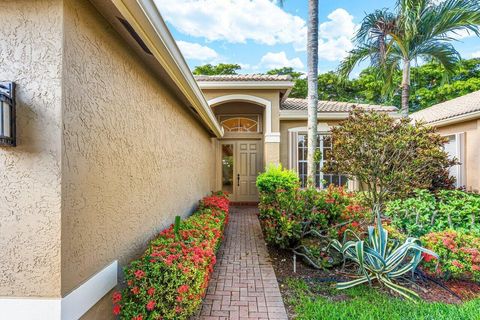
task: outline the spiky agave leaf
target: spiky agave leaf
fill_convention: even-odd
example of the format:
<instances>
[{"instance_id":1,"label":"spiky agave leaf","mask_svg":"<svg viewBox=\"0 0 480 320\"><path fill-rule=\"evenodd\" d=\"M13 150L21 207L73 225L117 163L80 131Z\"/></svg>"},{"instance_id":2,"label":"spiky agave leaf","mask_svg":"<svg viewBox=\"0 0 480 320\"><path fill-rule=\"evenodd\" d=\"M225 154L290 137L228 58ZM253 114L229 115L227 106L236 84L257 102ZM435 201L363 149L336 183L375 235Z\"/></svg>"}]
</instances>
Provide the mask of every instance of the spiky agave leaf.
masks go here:
<instances>
[{"instance_id":1,"label":"spiky agave leaf","mask_svg":"<svg viewBox=\"0 0 480 320\"><path fill-rule=\"evenodd\" d=\"M372 279L376 279L390 289L395 292L413 301L418 300L418 295L413 291L395 283L391 280L403 276L409 272L414 272L416 268L422 259L422 253L426 253L439 259L435 253L421 246L419 239L415 238L408 238L401 246L398 242L394 242L393 247L388 248L388 231L383 228L379 218L376 228L370 226L368 229L368 237L367 241L363 241L356 235L357 241L346 241L342 244L337 240L333 240L330 244L334 249L342 253L345 260L350 260L358 264L361 276L351 281L338 283L336 287L339 289L345 289L371 281Z\"/></svg>"}]
</instances>

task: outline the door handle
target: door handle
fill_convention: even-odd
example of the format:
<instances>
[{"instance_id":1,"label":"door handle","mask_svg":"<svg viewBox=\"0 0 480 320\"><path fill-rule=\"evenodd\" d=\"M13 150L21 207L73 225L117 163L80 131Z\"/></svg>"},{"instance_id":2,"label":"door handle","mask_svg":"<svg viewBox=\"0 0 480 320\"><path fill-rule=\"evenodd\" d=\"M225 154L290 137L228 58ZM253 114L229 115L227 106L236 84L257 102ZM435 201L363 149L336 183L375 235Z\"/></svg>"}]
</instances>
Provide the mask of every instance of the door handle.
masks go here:
<instances>
[{"instance_id":1,"label":"door handle","mask_svg":"<svg viewBox=\"0 0 480 320\"><path fill-rule=\"evenodd\" d=\"M240 186L240 174L237 174L237 186Z\"/></svg>"}]
</instances>

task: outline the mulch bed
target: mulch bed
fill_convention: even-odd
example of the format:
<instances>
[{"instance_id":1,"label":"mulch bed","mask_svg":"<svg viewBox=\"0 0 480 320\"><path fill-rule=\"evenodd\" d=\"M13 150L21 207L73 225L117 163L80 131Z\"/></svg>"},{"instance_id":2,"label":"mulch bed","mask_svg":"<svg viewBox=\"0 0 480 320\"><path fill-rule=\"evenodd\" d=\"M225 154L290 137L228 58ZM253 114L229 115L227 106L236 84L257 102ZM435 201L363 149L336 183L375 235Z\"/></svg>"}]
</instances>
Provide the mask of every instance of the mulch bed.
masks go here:
<instances>
[{"instance_id":1,"label":"mulch bed","mask_svg":"<svg viewBox=\"0 0 480 320\"><path fill-rule=\"evenodd\" d=\"M280 285L280 289L284 300L292 294L284 283L286 279L291 278L302 279L309 283L346 281L350 279L340 268L325 270L318 270L311 267L304 263L300 257L297 257L296 269L296 273L293 272L293 253L288 250L282 250L268 245L270 257L278 280ZM480 297L480 284L467 281L456 280L446 281L439 279L430 280L426 279L423 280L417 280L416 285L406 285L417 292L425 301L432 302L440 302L444 303L457 304L476 298ZM345 300L347 296L340 294L332 295L329 298L335 301ZM286 306L290 319L294 314L292 308L286 302ZM322 291L321 296L326 294ZM379 288L381 291L386 289Z\"/></svg>"}]
</instances>

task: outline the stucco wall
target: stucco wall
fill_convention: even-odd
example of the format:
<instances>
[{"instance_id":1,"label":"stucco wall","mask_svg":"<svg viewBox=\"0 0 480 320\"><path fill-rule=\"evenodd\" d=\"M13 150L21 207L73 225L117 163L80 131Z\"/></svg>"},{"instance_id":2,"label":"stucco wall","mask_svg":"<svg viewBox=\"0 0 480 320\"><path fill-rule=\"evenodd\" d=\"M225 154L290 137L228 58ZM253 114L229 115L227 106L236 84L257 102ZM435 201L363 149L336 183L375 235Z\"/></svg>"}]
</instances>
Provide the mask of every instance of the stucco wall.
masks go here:
<instances>
[{"instance_id":1,"label":"stucco wall","mask_svg":"<svg viewBox=\"0 0 480 320\"><path fill-rule=\"evenodd\" d=\"M66 0L65 4L64 89L64 109L62 185L62 293L66 294L112 261L118 259L122 266L143 251L148 240L171 223L175 215L186 215L190 213L199 199L211 190L214 174L213 144L206 131L177 100L157 78L143 65L88 1Z\"/></svg>"},{"instance_id":2,"label":"stucco wall","mask_svg":"<svg viewBox=\"0 0 480 320\"><path fill-rule=\"evenodd\" d=\"M59 0L25 1L0 1L0 79L17 82L17 122L18 144L17 148L0 148L0 249L0 296L31 296L58 297L60 293L60 212L61 112L62 14L62 7Z\"/></svg>"},{"instance_id":3,"label":"stucco wall","mask_svg":"<svg viewBox=\"0 0 480 320\"><path fill-rule=\"evenodd\" d=\"M466 182L465 184L468 191L480 192L480 119L468 121L460 123L445 126L437 128L439 134L444 135L449 135L459 133L465 133L465 159L464 163Z\"/></svg>"}]
</instances>

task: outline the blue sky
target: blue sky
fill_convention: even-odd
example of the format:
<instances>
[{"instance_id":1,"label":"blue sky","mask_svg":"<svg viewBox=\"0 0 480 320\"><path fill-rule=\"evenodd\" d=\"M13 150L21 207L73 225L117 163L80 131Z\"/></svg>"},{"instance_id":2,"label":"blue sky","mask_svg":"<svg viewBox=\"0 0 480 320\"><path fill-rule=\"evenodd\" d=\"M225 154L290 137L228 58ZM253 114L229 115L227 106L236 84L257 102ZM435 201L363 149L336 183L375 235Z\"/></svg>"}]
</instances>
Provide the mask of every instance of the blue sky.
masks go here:
<instances>
[{"instance_id":1,"label":"blue sky","mask_svg":"<svg viewBox=\"0 0 480 320\"><path fill-rule=\"evenodd\" d=\"M290 66L301 71L306 70L306 24L308 8L307 0L286 0L284 6L280 7L271 0L155 0L175 39L190 66L194 66L209 63L239 63L242 67L242 73L256 73L283 66ZM350 40L356 28L366 13L382 8L393 8L395 0L320 0L320 20L319 71L324 72L336 69L340 61L353 46ZM459 40L454 44L464 58L480 57L480 39L465 33L458 36ZM353 74L359 73L359 67Z\"/></svg>"}]
</instances>

